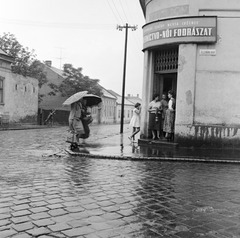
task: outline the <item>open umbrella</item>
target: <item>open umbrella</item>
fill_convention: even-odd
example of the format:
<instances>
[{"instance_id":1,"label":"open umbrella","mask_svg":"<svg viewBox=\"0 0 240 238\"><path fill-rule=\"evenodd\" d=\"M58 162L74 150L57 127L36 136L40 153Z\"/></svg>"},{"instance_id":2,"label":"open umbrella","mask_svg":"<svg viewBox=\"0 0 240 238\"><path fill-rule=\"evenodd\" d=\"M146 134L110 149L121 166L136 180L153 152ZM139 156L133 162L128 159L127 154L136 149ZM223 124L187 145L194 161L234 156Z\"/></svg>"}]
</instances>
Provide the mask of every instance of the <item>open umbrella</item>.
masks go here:
<instances>
[{"instance_id":1,"label":"open umbrella","mask_svg":"<svg viewBox=\"0 0 240 238\"><path fill-rule=\"evenodd\" d=\"M63 102L63 105L71 105L73 103L78 101L86 95L88 91L83 91L76 93L71 96Z\"/></svg>"},{"instance_id":2,"label":"open umbrella","mask_svg":"<svg viewBox=\"0 0 240 238\"><path fill-rule=\"evenodd\" d=\"M98 96L91 94L87 94L83 96L83 99L87 100L86 101L86 106L90 107L95 106L97 106L101 101L102 103L102 99Z\"/></svg>"}]
</instances>

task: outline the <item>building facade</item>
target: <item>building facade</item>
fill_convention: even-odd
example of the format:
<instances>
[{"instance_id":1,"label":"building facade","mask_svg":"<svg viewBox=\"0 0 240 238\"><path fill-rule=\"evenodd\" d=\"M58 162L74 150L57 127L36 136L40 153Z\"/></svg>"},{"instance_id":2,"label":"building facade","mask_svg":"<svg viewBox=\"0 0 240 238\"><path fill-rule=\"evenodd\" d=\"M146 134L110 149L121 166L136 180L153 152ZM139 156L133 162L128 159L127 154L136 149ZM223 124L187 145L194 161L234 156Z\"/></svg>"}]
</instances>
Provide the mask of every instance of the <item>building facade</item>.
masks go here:
<instances>
[{"instance_id":1,"label":"building facade","mask_svg":"<svg viewBox=\"0 0 240 238\"><path fill-rule=\"evenodd\" d=\"M135 103L134 103L130 101L125 97L124 100L124 110L123 119L123 123L129 123L133 114L133 111ZM122 96L121 96L117 93L112 90L108 90L109 92L117 98L115 112L115 122L117 123L121 123L122 100Z\"/></svg>"},{"instance_id":2,"label":"building facade","mask_svg":"<svg viewBox=\"0 0 240 238\"><path fill-rule=\"evenodd\" d=\"M12 58L10 57L4 52L0 49L0 125L3 120L7 120L11 123L20 122L36 122L37 118L38 102L38 80L30 77L25 77L21 75L12 73L11 68Z\"/></svg>"},{"instance_id":3,"label":"building facade","mask_svg":"<svg viewBox=\"0 0 240 238\"><path fill-rule=\"evenodd\" d=\"M148 125L149 117L147 109L154 93L162 93L171 90L176 91L175 134L175 141L189 145L211 145L232 146L240 144L240 69L239 65L240 57L240 30L237 26L240 22L240 1L232 0L213 0L209 1L203 0L139 0L147 23L143 27L144 74L143 83L143 101L141 133L142 138L148 137Z\"/></svg>"}]
</instances>

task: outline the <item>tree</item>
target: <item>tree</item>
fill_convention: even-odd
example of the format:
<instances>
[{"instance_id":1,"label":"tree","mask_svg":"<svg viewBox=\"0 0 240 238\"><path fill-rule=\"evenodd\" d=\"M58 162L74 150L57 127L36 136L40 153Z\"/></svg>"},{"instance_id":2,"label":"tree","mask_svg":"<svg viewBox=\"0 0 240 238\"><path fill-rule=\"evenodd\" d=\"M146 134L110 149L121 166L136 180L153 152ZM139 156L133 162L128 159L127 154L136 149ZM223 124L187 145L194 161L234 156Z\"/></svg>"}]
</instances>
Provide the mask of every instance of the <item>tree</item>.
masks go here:
<instances>
[{"instance_id":1,"label":"tree","mask_svg":"<svg viewBox=\"0 0 240 238\"><path fill-rule=\"evenodd\" d=\"M61 92L62 96L70 96L80 91L88 91L88 93L91 93L96 95L101 96L101 89L99 85L98 84L99 80L97 79L92 79L87 76L82 75L82 68L75 68L70 64L66 64L63 66L64 72L64 74L65 78L62 83L59 87L58 90Z\"/></svg>"},{"instance_id":2,"label":"tree","mask_svg":"<svg viewBox=\"0 0 240 238\"><path fill-rule=\"evenodd\" d=\"M5 51L8 55L13 57L14 61L12 64L11 69L13 73L20 74L20 75L32 77L38 79L39 83L39 87L40 87L45 83L47 82L46 75L43 71L43 69L42 65L40 61L36 59L36 56L33 49L30 51L28 47L23 47L18 41L14 35L10 33L3 33L3 34L0 38L0 48Z\"/></svg>"}]
</instances>

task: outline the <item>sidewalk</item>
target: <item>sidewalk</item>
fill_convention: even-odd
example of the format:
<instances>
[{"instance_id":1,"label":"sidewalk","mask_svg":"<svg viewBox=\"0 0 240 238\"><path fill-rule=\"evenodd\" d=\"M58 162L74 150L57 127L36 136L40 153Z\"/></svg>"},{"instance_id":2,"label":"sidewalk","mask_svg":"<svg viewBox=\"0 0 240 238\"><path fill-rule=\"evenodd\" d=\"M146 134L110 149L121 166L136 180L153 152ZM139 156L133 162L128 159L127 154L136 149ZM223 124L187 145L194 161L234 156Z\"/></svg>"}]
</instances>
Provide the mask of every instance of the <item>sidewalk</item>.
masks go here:
<instances>
[{"instance_id":1,"label":"sidewalk","mask_svg":"<svg viewBox=\"0 0 240 238\"><path fill-rule=\"evenodd\" d=\"M11 130L19 130L36 129L43 129L51 127L47 125L40 125L24 123L16 123L14 124L4 125L0 125L0 131Z\"/></svg>"},{"instance_id":2,"label":"sidewalk","mask_svg":"<svg viewBox=\"0 0 240 238\"><path fill-rule=\"evenodd\" d=\"M143 140L137 140L134 143L129 141L128 137L131 133L130 130L126 130L123 134L117 133L101 138L98 138L95 142L90 140L86 143L84 147L80 147L78 152L74 152L67 148L68 153L74 156L81 156L97 158L119 159L132 160L146 160L177 161L200 162L237 163L240 163L240 150L222 149L214 149L208 148L204 149L188 147L181 147L176 143L170 143L165 141L159 142L148 140L144 144Z\"/></svg>"},{"instance_id":3,"label":"sidewalk","mask_svg":"<svg viewBox=\"0 0 240 238\"><path fill-rule=\"evenodd\" d=\"M86 144L77 151L74 152L67 148L69 144L63 143L67 152L73 156L80 156L96 158L121 159L128 160L150 160L173 161L203 162L237 163L240 163L240 150L222 149L215 149L207 148L203 149L188 147L181 147L176 143L171 143L164 141L139 140L139 134L136 138L136 142L134 143L129 141L128 137L131 133L131 130L128 125L124 125L124 133L120 134L119 130L120 126L119 124L111 125L95 125L97 124L91 126L91 136L86 140ZM14 124L7 127L0 127L0 131L7 130L20 130L43 129L49 129L53 130L63 126L55 126L51 127L44 125L22 124Z\"/></svg>"}]
</instances>

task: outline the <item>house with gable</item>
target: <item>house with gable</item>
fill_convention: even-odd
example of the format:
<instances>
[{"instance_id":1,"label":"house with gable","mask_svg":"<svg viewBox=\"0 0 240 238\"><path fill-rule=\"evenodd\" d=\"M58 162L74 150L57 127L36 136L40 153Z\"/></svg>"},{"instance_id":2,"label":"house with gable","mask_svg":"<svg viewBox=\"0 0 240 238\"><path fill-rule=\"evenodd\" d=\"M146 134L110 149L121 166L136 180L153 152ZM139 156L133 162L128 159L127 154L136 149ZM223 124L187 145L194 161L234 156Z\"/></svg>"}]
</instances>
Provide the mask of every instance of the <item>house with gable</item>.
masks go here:
<instances>
[{"instance_id":1,"label":"house with gable","mask_svg":"<svg viewBox=\"0 0 240 238\"><path fill-rule=\"evenodd\" d=\"M40 124L44 122L51 110L56 110L54 117L55 123L64 124L68 124L68 119L70 108L62 105L62 104L67 98L62 96L60 92L57 92L55 95L51 94L52 89L50 84L54 84L58 86L62 83L65 77L64 75L64 71L52 66L51 61L45 61L45 64L43 64L43 68L47 78L48 82L39 89L40 96L42 94L42 99L39 105L39 122ZM102 92L102 102L97 106L88 109L92 115L93 119L93 123L116 123L116 105L117 98L113 95L110 92L100 85Z\"/></svg>"}]
</instances>

